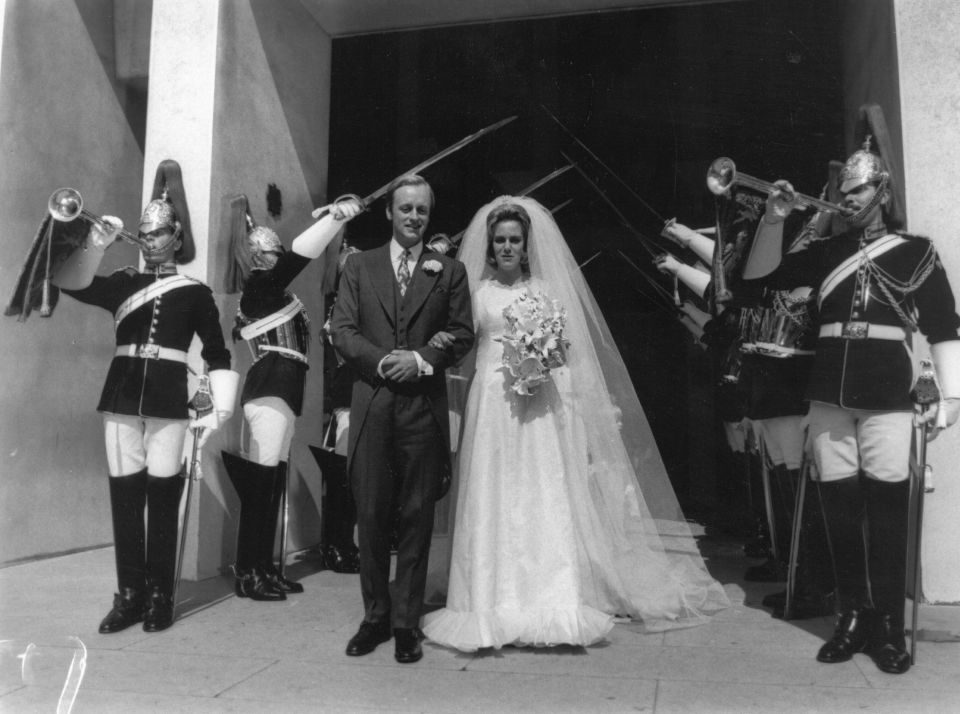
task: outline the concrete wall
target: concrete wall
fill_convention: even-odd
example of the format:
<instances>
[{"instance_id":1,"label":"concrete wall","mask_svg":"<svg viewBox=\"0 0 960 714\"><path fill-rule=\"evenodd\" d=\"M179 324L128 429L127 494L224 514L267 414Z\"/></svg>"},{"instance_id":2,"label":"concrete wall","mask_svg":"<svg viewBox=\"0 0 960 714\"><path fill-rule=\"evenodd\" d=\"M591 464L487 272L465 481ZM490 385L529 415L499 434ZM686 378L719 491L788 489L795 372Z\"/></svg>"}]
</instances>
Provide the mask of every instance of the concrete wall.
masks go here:
<instances>
[{"instance_id":1,"label":"concrete wall","mask_svg":"<svg viewBox=\"0 0 960 714\"><path fill-rule=\"evenodd\" d=\"M46 211L46 198L59 186L73 186L81 191L86 206L96 213L119 215L127 225L135 224L140 210L143 156L130 124L138 109L130 106L112 67L114 28L109 0L78 4L60 0L11 0L5 3L0 64L0 217L3 223L0 241L5 258L0 267L0 292L6 305L29 246ZM6 317L0 346L0 472L0 562L112 542L101 425L95 408L113 349L112 320L109 313L63 298L50 319L33 314L25 324ZM118 243L107 252L106 270L136 262L136 250Z\"/></svg>"},{"instance_id":2,"label":"concrete wall","mask_svg":"<svg viewBox=\"0 0 960 714\"><path fill-rule=\"evenodd\" d=\"M894 0L903 140L906 201L910 231L934 237L936 247L951 280L955 295L960 295L960 243L957 238L960 221L960 205L952 197L960 155L960 59L956 39L960 33L960 5L950 0ZM937 603L960 603L960 518L960 479L956 470L960 459L960 425L956 425L930 444L928 455L933 471L934 493L927 495L924 519L923 552L923 590L927 600Z\"/></svg>"}]
</instances>

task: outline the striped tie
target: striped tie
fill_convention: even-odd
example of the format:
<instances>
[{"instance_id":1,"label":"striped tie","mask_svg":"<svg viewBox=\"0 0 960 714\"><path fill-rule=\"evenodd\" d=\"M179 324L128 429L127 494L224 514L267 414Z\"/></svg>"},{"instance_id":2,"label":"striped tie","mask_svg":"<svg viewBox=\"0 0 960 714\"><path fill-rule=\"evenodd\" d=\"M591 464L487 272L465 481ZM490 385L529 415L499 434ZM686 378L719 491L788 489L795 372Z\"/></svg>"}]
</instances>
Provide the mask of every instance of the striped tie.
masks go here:
<instances>
[{"instance_id":1,"label":"striped tie","mask_svg":"<svg viewBox=\"0 0 960 714\"><path fill-rule=\"evenodd\" d=\"M399 288L401 296L404 296L410 281L411 275L408 263L411 254L409 249L405 249L401 257L397 272L397 279L399 284Z\"/></svg>"}]
</instances>

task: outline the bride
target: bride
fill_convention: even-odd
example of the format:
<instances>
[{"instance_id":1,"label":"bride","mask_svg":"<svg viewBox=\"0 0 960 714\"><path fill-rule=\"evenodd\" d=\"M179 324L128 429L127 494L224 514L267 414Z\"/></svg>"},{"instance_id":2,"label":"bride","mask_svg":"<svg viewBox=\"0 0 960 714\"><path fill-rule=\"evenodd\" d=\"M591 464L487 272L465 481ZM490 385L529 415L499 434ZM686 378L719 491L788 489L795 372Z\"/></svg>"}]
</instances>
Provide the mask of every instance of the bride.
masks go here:
<instances>
[{"instance_id":1,"label":"bride","mask_svg":"<svg viewBox=\"0 0 960 714\"><path fill-rule=\"evenodd\" d=\"M651 632L697 624L730 603L721 585L708 574L672 491L651 433L622 360L593 297L549 211L531 198L502 197L481 208L467 229L459 257L468 270L477 335L475 369L466 404L459 467L459 486L446 607L425 617L423 632L435 643L466 651L508 645L551 646L560 644L589 645L601 640L613 629L613 616L630 616ZM549 377L527 395L504 361L505 310L540 294L566 311L564 365L549 369Z\"/></svg>"}]
</instances>

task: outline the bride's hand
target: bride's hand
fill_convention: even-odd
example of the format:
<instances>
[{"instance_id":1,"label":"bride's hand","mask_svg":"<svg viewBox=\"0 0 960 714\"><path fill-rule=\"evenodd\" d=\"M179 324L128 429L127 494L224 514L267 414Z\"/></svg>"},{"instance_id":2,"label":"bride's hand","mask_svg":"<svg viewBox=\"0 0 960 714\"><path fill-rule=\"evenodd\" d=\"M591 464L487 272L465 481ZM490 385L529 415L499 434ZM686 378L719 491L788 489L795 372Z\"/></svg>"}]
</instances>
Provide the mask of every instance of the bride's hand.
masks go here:
<instances>
[{"instance_id":1,"label":"bride's hand","mask_svg":"<svg viewBox=\"0 0 960 714\"><path fill-rule=\"evenodd\" d=\"M443 331L438 331L427 343L431 348L442 350L452 347L455 341L454 336L450 333Z\"/></svg>"}]
</instances>

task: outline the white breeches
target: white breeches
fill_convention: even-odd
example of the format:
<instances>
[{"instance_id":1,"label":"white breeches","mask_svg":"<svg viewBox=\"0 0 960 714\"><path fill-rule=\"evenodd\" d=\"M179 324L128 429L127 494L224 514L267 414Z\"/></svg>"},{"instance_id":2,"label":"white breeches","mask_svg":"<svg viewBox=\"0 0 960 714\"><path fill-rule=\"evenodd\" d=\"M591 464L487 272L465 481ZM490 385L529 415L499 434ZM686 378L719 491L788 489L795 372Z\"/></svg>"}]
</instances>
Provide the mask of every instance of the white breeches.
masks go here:
<instances>
[{"instance_id":1,"label":"white breeches","mask_svg":"<svg viewBox=\"0 0 960 714\"><path fill-rule=\"evenodd\" d=\"M276 397L260 397L247 402L243 408L246 421L249 427L248 459L258 464L266 466L276 466L282 460L288 460L296 417L289 405L283 399Z\"/></svg>"},{"instance_id":2,"label":"white breeches","mask_svg":"<svg viewBox=\"0 0 960 714\"><path fill-rule=\"evenodd\" d=\"M189 421L113 414L104 414L103 419L108 470L111 477L135 474L146 468L149 475L157 477L171 477L181 473L184 441Z\"/></svg>"}]
</instances>

